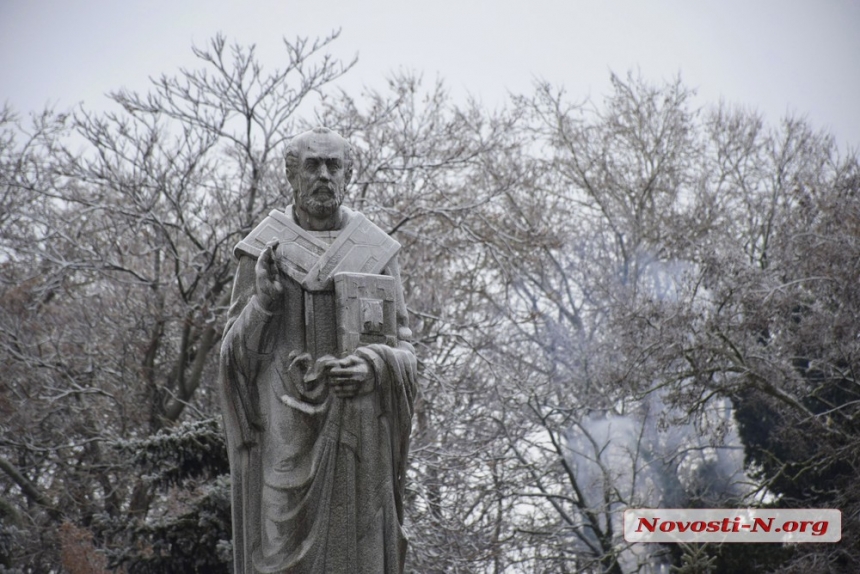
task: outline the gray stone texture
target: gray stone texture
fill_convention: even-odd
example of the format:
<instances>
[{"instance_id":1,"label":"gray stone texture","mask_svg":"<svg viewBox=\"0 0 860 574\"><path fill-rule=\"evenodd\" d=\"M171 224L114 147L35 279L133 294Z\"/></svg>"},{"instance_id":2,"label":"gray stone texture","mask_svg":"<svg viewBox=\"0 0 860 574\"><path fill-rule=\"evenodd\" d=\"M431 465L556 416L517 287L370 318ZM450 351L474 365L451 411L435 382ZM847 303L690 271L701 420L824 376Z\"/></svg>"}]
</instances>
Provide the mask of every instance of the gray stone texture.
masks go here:
<instances>
[{"instance_id":1,"label":"gray stone texture","mask_svg":"<svg viewBox=\"0 0 860 574\"><path fill-rule=\"evenodd\" d=\"M235 573L402 573L407 541L403 533L403 491L416 380L416 362L410 339L397 258L398 244L364 216L341 205L351 170L350 145L334 132L319 128L293 138L287 152L287 172L294 191L294 204L283 212L275 210L235 248L238 266L221 352L221 381L232 481Z\"/></svg>"}]
</instances>

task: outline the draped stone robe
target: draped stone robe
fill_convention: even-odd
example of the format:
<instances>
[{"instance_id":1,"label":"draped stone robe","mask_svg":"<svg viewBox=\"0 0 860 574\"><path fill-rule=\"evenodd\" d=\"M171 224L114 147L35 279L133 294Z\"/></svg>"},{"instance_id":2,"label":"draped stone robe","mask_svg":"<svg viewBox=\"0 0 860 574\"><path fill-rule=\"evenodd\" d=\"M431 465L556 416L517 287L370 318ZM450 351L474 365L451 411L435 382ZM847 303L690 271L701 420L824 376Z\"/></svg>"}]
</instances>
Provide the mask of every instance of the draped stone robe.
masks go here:
<instances>
[{"instance_id":1,"label":"draped stone robe","mask_svg":"<svg viewBox=\"0 0 860 574\"><path fill-rule=\"evenodd\" d=\"M221 383L232 483L234 559L236 573L351 573L384 574L402 572L406 546L403 530L403 491L416 380L416 361L409 337L396 253L399 245L360 214L342 207L342 230L316 233L299 229L290 211L275 211L235 248L239 262L221 352ZM308 376L317 358L338 353L336 308L332 277L342 271L390 275L395 281L397 335L392 344L368 343L353 352L371 364L372 378L354 398L340 399L329 393L327 385ZM255 261L267 242L275 238L281 240L276 252L279 267L287 272L284 297L274 312L265 310L256 298Z\"/></svg>"}]
</instances>

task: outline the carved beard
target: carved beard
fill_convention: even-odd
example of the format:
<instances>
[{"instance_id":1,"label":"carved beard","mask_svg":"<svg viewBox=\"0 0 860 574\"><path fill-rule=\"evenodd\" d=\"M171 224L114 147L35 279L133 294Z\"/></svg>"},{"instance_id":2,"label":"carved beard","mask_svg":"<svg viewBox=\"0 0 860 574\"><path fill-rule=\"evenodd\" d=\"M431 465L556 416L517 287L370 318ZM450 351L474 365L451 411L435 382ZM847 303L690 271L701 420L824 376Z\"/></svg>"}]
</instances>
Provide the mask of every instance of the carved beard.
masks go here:
<instances>
[{"instance_id":1,"label":"carved beard","mask_svg":"<svg viewBox=\"0 0 860 574\"><path fill-rule=\"evenodd\" d=\"M332 215L341 204L344 198L345 193L345 189L334 186L334 195L320 196L314 195L313 190L302 190L298 195L298 200L302 208L313 216L320 218L324 218Z\"/></svg>"}]
</instances>

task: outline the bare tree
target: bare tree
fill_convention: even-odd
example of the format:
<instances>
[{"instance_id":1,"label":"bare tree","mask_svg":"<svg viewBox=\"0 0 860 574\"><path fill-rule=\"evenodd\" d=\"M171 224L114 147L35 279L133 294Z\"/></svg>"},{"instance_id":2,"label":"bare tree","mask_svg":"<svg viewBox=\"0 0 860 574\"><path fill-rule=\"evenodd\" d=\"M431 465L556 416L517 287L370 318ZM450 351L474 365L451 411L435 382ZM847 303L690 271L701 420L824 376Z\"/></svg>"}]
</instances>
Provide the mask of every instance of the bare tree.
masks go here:
<instances>
[{"instance_id":1,"label":"bare tree","mask_svg":"<svg viewBox=\"0 0 860 574\"><path fill-rule=\"evenodd\" d=\"M735 548L629 546L621 535L621 511L630 506L746 505L768 500L795 505L829 505L844 509L846 542L856 530L856 375L858 359L858 161L797 118L771 128L753 112L725 105L696 109L693 92L677 81L653 85L636 76L612 77L612 93L602 101L572 103L563 91L544 84L493 113L476 102L454 104L441 81L427 86L416 75L395 74L385 90L368 89L361 97L327 92L327 85L349 69L324 54L332 37L286 42L287 65L265 73L252 51L217 38L196 53L203 67L155 79L150 94L113 93L117 113L40 114L25 126L7 110L0 112L0 328L2 438L0 444L0 564L37 572L60 568L62 552L43 552L62 544L68 562L109 553L111 564L134 572L226 571L230 550L225 456L217 420L213 359L234 266L229 250L265 213L288 202L278 149L291 134L316 122L338 130L355 145L356 165L350 201L403 244L403 277L420 367L407 500L411 570L423 572L649 572L668 565L729 571L743 563L766 569L829 571L857 569L857 544L762 552ZM313 123L296 117L301 104L318 95Z\"/></svg>"},{"instance_id":2,"label":"bare tree","mask_svg":"<svg viewBox=\"0 0 860 574\"><path fill-rule=\"evenodd\" d=\"M219 342L233 271L231 248L271 206L284 204L285 181L277 149L291 131L297 106L349 69L324 53L338 33L324 39L285 41L286 67L266 73L255 58L253 47L229 46L221 35L195 52L203 67L154 80L151 94L118 92L110 96L123 110L99 115L82 110L71 116L40 115L27 140L15 146L8 129L3 144L3 201L11 208L4 212L4 303L2 347L5 378L4 408L13 414L6 420L0 450L5 478L2 497L33 525L54 523L38 532L54 537L60 518L95 530L106 519L145 520L155 499L155 492L109 444L144 437L175 424L185 412L193 420L217 413L214 352ZM58 555L43 550L58 545L35 536L17 554L21 563L45 572L56 567ZM13 483L24 496L10 498ZM63 126L74 136L64 140Z\"/></svg>"}]
</instances>

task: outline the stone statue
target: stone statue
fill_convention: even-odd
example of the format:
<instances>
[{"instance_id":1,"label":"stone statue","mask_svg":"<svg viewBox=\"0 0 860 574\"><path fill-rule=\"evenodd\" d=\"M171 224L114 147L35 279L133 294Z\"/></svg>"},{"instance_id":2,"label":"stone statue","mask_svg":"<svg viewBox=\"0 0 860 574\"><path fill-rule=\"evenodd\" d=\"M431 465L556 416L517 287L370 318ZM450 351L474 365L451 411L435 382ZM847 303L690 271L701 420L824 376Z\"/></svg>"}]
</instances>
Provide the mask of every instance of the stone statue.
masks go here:
<instances>
[{"instance_id":1,"label":"stone statue","mask_svg":"<svg viewBox=\"0 0 860 574\"><path fill-rule=\"evenodd\" d=\"M397 258L399 244L361 214L341 205L352 170L352 150L346 139L323 127L293 137L286 153L287 176L294 192L294 204L283 212L275 210L235 247L238 265L221 351L221 385L232 481L234 559L236 574L268 573L402 573L407 542L403 532L403 493L416 379L416 361L410 338Z\"/></svg>"}]
</instances>

